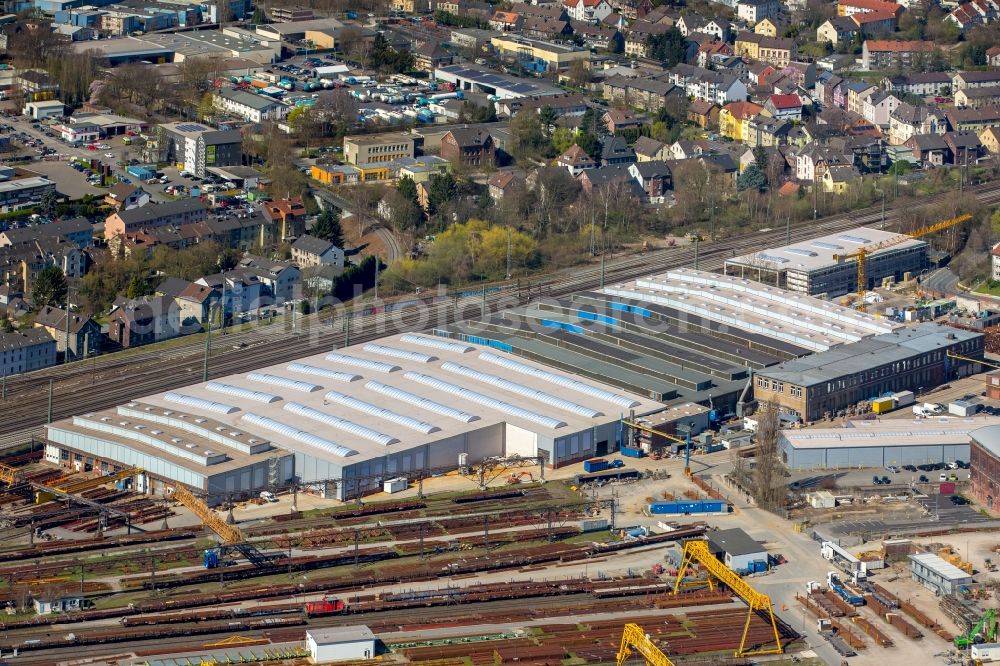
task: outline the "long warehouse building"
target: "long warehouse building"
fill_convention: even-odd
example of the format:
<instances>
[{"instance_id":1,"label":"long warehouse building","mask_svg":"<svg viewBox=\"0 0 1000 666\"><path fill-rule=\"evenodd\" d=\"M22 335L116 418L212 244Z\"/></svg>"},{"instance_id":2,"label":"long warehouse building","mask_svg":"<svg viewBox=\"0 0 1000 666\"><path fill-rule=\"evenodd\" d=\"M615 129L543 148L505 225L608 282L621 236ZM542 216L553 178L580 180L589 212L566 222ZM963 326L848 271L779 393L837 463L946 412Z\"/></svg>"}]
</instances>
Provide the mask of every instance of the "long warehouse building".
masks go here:
<instances>
[{"instance_id":1,"label":"long warehouse building","mask_svg":"<svg viewBox=\"0 0 1000 666\"><path fill-rule=\"evenodd\" d=\"M80 469L111 470L129 465L147 470L149 490L158 491L164 485L183 483L206 495L211 503L299 480L306 483L327 481L341 500L381 490L383 480L430 469L458 468L461 455L470 465L495 456L541 457L549 467L557 467L618 450L621 414L648 415L665 409L662 403L485 347L426 335L405 334L142 398L116 408L65 419L47 426L46 459Z\"/></svg>"},{"instance_id":2,"label":"long warehouse building","mask_svg":"<svg viewBox=\"0 0 1000 666\"><path fill-rule=\"evenodd\" d=\"M916 274L928 267L928 243L900 234L862 227L850 231L825 236L772 249L727 259L724 268L726 274L755 280L812 296L834 298L857 290L857 266L855 258L844 258L863 248L877 246L881 248L868 254L866 261L866 290L881 286L883 278L902 280L906 273Z\"/></svg>"}]
</instances>

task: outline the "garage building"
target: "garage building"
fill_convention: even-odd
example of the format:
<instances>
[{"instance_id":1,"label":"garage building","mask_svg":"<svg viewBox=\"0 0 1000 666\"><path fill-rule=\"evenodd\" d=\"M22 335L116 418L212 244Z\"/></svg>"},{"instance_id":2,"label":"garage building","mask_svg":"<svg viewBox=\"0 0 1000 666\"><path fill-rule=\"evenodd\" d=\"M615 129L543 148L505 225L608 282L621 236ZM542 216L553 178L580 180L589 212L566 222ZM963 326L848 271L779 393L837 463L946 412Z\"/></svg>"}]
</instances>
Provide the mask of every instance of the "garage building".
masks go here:
<instances>
[{"instance_id":1,"label":"garage building","mask_svg":"<svg viewBox=\"0 0 1000 666\"><path fill-rule=\"evenodd\" d=\"M767 552L765 548L740 528L732 528L708 533L709 546L712 551L726 566L734 571L745 571L752 569L751 562L767 561Z\"/></svg>"},{"instance_id":2,"label":"garage building","mask_svg":"<svg viewBox=\"0 0 1000 666\"><path fill-rule=\"evenodd\" d=\"M154 481L185 483L218 502L230 494L247 495L294 478L306 483L326 482L326 492L344 500L382 490L382 481L431 469L440 471L498 456L541 457L549 467L559 467L616 450L620 441L619 416L632 410L640 417L663 409L664 405L488 348L418 334L405 334L150 396L113 409L62 420L47 426L47 459L69 466L106 469L124 465L142 466Z\"/></svg>"},{"instance_id":3,"label":"garage building","mask_svg":"<svg viewBox=\"0 0 1000 666\"><path fill-rule=\"evenodd\" d=\"M969 461L972 433L988 425L1000 426L1000 417L959 418L955 417L933 417L913 420L891 419L876 421L852 421L851 427L835 428L814 428L780 431L778 445L781 460L792 470L867 468L949 462L957 460Z\"/></svg>"},{"instance_id":4,"label":"garage building","mask_svg":"<svg viewBox=\"0 0 1000 666\"><path fill-rule=\"evenodd\" d=\"M330 628L312 628L306 631L307 643L312 661L318 664L340 661L374 659L376 654L376 638L369 627L362 625Z\"/></svg>"}]
</instances>

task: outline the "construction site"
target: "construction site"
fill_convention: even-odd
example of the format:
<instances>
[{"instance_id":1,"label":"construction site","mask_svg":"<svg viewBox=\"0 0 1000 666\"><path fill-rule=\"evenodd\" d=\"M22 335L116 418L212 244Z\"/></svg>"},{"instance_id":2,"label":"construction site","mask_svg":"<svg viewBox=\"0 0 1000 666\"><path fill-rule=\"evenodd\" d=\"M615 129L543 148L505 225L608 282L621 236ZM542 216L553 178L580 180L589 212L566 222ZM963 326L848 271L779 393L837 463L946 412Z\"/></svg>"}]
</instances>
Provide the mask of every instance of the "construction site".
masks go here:
<instances>
[{"instance_id":1,"label":"construction site","mask_svg":"<svg viewBox=\"0 0 1000 666\"><path fill-rule=\"evenodd\" d=\"M863 286L853 308L803 293L789 276L770 284L683 268L419 334L401 334L179 388L48 423L44 438L5 452L0 467L0 664L34 666L185 666L391 663L439 666L632 664L866 666L905 663L973 664L1000 661L994 575L1000 552L992 510L1000 485L1000 393L982 371L996 366L977 327L877 316L864 311L883 249L904 249L926 259L923 242L859 232L828 251Z\"/></svg>"}]
</instances>

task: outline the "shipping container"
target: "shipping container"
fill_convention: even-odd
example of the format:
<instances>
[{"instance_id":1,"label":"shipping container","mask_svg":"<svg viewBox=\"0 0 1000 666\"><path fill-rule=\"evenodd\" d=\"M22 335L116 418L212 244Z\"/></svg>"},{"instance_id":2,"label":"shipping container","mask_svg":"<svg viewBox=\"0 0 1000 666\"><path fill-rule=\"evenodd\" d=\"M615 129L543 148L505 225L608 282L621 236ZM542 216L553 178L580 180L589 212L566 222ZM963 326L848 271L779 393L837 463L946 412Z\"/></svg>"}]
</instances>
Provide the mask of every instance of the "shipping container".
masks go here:
<instances>
[{"instance_id":1,"label":"shipping container","mask_svg":"<svg viewBox=\"0 0 1000 666\"><path fill-rule=\"evenodd\" d=\"M609 521L606 519L592 519L590 520L585 520L581 521L580 528L582 532L589 532L600 531L609 529L610 525Z\"/></svg>"},{"instance_id":2,"label":"shipping container","mask_svg":"<svg viewBox=\"0 0 1000 666\"><path fill-rule=\"evenodd\" d=\"M956 489L956 484L953 482L942 482L939 486L939 493L942 495L951 495L955 493Z\"/></svg>"},{"instance_id":3,"label":"shipping container","mask_svg":"<svg viewBox=\"0 0 1000 666\"><path fill-rule=\"evenodd\" d=\"M880 414L885 413L895 408L895 401L891 398L879 398L872 401L871 405L873 413Z\"/></svg>"},{"instance_id":4,"label":"shipping container","mask_svg":"<svg viewBox=\"0 0 1000 666\"><path fill-rule=\"evenodd\" d=\"M404 477L398 477L384 481L383 488L384 492L392 494L408 489L408 480Z\"/></svg>"},{"instance_id":5,"label":"shipping container","mask_svg":"<svg viewBox=\"0 0 1000 666\"><path fill-rule=\"evenodd\" d=\"M972 416L979 411L980 405L978 404L962 400L956 400L948 405L948 411L950 414L963 417Z\"/></svg>"},{"instance_id":6,"label":"shipping container","mask_svg":"<svg viewBox=\"0 0 1000 666\"><path fill-rule=\"evenodd\" d=\"M583 466L585 471L589 473L599 472L607 468L608 464L607 460L599 458L595 458L584 461Z\"/></svg>"},{"instance_id":7,"label":"shipping container","mask_svg":"<svg viewBox=\"0 0 1000 666\"><path fill-rule=\"evenodd\" d=\"M624 456L636 458L641 458L645 455L642 449L623 446L620 449L620 453Z\"/></svg>"},{"instance_id":8,"label":"shipping container","mask_svg":"<svg viewBox=\"0 0 1000 666\"><path fill-rule=\"evenodd\" d=\"M897 407L902 407L910 405L916 401L912 391L902 391L894 393L892 397L895 401Z\"/></svg>"},{"instance_id":9,"label":"shipping container","mask_svg":"<svg viewBox=\"0 0 1000 666\"><path fill-rule=\"evenodd\" d=\"M728 510L726 502L722 500L678 500L674 501L662 501L654 502L649 505L649 512L652 514L683 514L706 513L722 513Z\"/></svg>"}]
</instances>

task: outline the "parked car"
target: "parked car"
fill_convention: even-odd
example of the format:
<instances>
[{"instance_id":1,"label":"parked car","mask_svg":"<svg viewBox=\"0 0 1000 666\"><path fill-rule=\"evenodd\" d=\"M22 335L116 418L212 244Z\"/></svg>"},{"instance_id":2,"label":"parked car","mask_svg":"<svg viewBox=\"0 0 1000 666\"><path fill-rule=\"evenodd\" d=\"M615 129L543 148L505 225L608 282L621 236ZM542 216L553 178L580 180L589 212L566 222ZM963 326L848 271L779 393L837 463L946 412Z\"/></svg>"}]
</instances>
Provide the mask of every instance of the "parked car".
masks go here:
<instances>
[{"instance_id":1,"label":"parked car","mask_svg":"<svg viewBox=\"0 0 1000 666\"><path fill-rule=\"evenodd\" d=\"M892 483L892 482L888 476L882 476L882 484L884 485L888 485Z\"/></svg>"},{"instance_id":2,"label":"parked car","mask_svg":"<svg viewBox=\"0 0 1000 666\"><path fill-rule=\"evenodd\" d=\"M925 475L920 475L919 480L919 482L924 483L928 483L929 481L928 477Z\"/></svg>"},{"instance_id":3,"label":"parked car","mask_svg":"<svg viewBox=\"0 0 1000 666\"><path fill-rule=\"evenodd\" d=\"M894 474L895 474L899 473L899 469L894 465L889 465L887 468L888 471Z\"/></svg>"}]
</instances>

